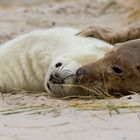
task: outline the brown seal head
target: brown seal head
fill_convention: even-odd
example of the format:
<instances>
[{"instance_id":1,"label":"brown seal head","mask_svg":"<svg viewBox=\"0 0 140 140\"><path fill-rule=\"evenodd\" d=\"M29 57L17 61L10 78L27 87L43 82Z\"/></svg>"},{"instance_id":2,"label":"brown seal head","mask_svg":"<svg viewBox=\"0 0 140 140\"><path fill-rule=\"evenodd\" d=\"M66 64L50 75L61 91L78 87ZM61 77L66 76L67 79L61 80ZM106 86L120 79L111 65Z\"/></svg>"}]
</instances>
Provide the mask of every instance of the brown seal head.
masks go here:
<instances>
[{"instance_id":1,"label":"brown seal head","mask_svg":"<svg viewBox=\"0 0 140 140\"><path fill-rule=\"evenodd\" d=\"M138 39L119 44L118 45L119 47L111 51L105 55L105 57L94 63L88 64L81 68L77 71L77 80L80 84L82 87L86 87L87 88L92 89L92 91L100 90L104 90L111 94L115 95L115 93L120 93L124 95L129 94L130 94L129 91L140 92L140 39Z\"/></svg>"}]
</instances>

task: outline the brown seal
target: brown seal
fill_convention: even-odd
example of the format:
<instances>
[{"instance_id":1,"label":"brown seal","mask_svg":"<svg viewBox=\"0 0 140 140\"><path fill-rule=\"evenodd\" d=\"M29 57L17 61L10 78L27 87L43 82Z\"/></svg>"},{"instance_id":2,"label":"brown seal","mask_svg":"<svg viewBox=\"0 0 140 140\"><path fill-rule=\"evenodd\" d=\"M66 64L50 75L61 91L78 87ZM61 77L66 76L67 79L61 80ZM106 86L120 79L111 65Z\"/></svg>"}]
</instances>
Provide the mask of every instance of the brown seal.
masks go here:
<instances>
[{"instance_id":1,"label":"brown seal","mask_svg":"<svg viewBox=\"0 0 140 140\"><path fill-rule=\"evenodd\" d=\"M112 44L121 43L126 41L140 38L140 22L136 22L138 23L127 25L129 26L125 26L120 28L113 28L105 26L92 26L82 30L78 35L86 37L94 37L99 39L104 40Z\"/></svg>"},{"instance_id":2,"label":"brown seal","mask_svg":"<svg viewBox=\"0 0 140 140\"><path fill-rule=\"evenodd\" d=\"M105 57L93 63L86 65L78 70L77 73L77 80L80 84L82 87L86 87L86 89L90 89L90 91L104 91L111 94L116 95L118 95L114 93L120 93L124 95L129 94L130 94L131 91L136 92L140 92L140 39L139 39L134 40L123 43L117 45L120 46L106 54Z\"/></svg>"}]
</instances>

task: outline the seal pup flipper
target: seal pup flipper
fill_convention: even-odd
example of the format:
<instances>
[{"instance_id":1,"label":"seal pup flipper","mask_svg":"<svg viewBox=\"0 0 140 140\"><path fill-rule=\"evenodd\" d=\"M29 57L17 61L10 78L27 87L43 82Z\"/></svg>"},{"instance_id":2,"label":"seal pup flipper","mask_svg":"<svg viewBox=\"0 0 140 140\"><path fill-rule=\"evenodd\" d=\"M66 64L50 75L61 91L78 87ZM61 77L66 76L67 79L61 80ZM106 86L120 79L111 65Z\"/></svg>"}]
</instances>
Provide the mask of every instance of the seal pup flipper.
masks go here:
<instances>
[{"instance_id":1,"label":"seal pup flipper","mask_svg":"<svg viewBox=\"0 0 140 140\"><path fill-rule=\"evenodd\" d=\"M112 44L120 43L131 40L140 38L140 22L137 23L133 24L132 24L125 27L120 28L118 29L105 26L94 26L88 27L80 32L78 35L86 37L94 37L99 39L104 40Z\"/></svg>"}]
</instances>

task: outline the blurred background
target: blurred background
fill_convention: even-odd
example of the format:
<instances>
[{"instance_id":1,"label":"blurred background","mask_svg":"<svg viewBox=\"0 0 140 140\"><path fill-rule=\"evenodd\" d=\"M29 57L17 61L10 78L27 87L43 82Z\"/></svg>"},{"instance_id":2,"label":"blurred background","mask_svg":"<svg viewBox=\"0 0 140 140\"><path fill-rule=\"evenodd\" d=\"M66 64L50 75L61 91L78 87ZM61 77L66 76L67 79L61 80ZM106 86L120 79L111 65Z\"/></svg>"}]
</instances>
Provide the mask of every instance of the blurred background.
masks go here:
<instances>
[{"instance_id":1,"label":"blurred background","mask_svg":"<svg viewBox=\"0 0 140 140\"><path fill-rule=\"evenodd\" d=\"M0 0L0 43L3 43L8 40L16 36L25 32L28 32L32 30L52 27L55 26L68 26L75 27L81 29L82 29L88 26L95 25L106 25L116 27L127 25L129 24L140 20L140 0Z\"/></svg>"}]
</instances>

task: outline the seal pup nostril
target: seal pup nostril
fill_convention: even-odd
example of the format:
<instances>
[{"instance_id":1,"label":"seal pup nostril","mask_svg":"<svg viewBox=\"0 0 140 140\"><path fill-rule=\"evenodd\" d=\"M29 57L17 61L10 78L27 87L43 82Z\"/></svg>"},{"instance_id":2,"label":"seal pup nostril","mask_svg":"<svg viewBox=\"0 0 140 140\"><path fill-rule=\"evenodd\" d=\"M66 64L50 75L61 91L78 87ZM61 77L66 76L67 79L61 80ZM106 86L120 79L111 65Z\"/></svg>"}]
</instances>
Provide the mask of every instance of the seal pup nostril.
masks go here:
<instances>
[{"instance_id":1,"label":"seal pup nostril","mask_svg":"<svg viewBox=\"0 0 140 140\"><path fill-rule=\"evenodd\" d=\"M83 76L86 74L86 70L83 68L79 68L76 73L76 74L77 79L78 77Z\"/></svg>"},{"instance_id":2,"label":"seal pup nostril","mask_svg":"<svg viewBox=\"0 0 140 140\"><path fill-rule=\"evenodd\" d=\"M53 79L53 75L51 74L49 79L50 83Z\"/></svg>"},{"instance_id":3,"label":"seal pup nostril","mask_svg":"<svg viewBox=\"0 0 140 140\"><path fill-rule=\"evenodd\" d=\"M48 82L47 85L47 86L50 91L50 86Z\"/></svg>"}]
</instances>

